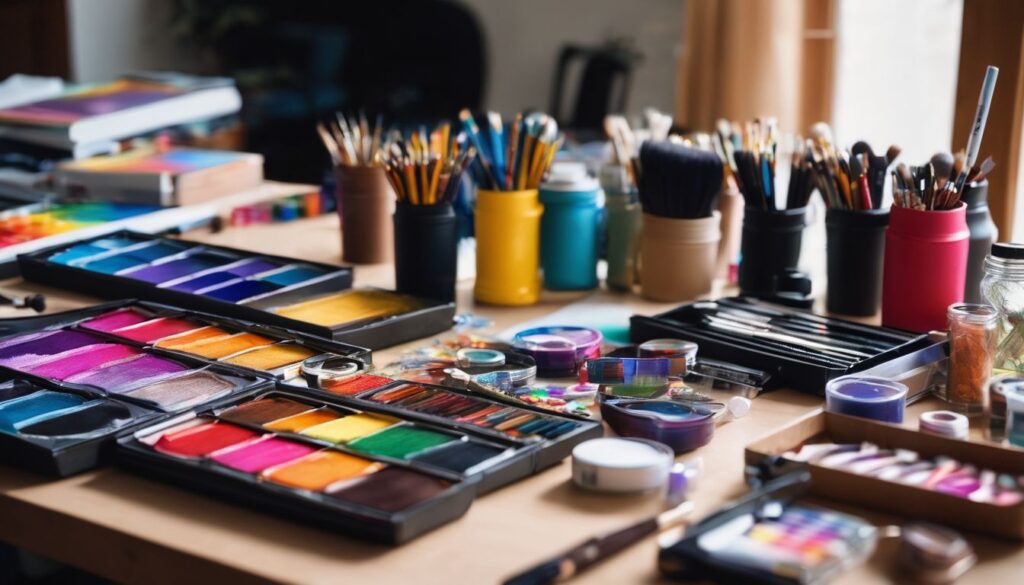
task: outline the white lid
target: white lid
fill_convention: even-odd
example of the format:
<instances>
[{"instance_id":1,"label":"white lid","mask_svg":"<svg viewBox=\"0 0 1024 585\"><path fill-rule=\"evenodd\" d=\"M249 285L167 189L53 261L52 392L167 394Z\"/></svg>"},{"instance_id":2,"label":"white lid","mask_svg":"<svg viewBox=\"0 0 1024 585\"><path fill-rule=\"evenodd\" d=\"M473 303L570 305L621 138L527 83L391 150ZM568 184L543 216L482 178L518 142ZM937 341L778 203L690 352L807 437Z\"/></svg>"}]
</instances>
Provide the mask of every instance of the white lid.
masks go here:
<instances>
[{"instance_id":1,"label":"white lid","mask_svg":"<svg viewBox=\"0 0 1024 585\"><path fill-rule=\"evenodd\" d=\"M665 487L674 459L674 452L667 445L643 439L610 437L590 440L577 445L572 451L572 470L573 480L576 485L588 489L617 492L633 492L651 490Z\"/></svg>"},{"instance_id":2,"label":"white lid","mask_svg":"<svg viewBox=\"0 0 1024 585\"><path fill-rule=\"evenodd\" d=\"M570 161L562 161L553 163L541 188L545 190L564 191L584 191L595 190L599 188L599 183L596 178L589 176L586 165L582 162Z\"/></svg>"}]
</instances>

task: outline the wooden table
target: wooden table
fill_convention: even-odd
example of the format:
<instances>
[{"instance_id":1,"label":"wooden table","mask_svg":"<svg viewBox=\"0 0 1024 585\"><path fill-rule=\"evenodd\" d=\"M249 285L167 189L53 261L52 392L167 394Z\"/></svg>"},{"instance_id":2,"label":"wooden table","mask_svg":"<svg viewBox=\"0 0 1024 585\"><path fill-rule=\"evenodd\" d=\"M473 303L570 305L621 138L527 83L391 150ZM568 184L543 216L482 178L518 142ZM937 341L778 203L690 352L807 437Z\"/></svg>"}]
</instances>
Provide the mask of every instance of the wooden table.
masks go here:
<instances>
[{"instance_id":1,"label":"wooden table","mask_svg":"<svg viewBox=\"0 0 1024 585\"><path fill-rule=\"evenodd\" d=\"M492 583L586 537L618 527L655 512L658 503L648 496L606 496L581 492L571 485L568 462L478 499L462 518L399 548L390 548L315 529L108 467L58 481L0 465L0 540L117 581L153 584L226 581L230 582L479 584ZM747 443L820 406L821 399L782 389L759 397L747 418L720 426L714 441L694 454L704 457L706 472L695 493L697 518L744 491L742 450ZM234 229L215 234L192 234L193 239L324 262L335 262L340 258L337 218L326 217L287 224ZM1019 544L971 536L982 561L961 583L1020 583L1024 569L1024 548ZM578 579L580 583L661 583L655 567L656 541L652 537ZM472 307L469 285L464 282L460 291L460 312L473 311L493 319L498 330L552 311L584 295L548 296L537 306L515 309ZM841 583L894 582L891 546L883 545L881 553L869 564L842 577ZM359 266L356 272L356 284L390 286L393 280L390 266ZM52 310L65 310L92 302L87 298L46 289ZM629 295L608 297L648 314L666 308ZM14 280L3 284L5 292L39 290ZM378 364L391 360L403 347L375 353ZM857 510L880 524L899 519ZM916 413L936 406L921 404L913 406L907 420L916 421ZM8 309L1 316L22 315Z\"/></svg>"}]
</instances>

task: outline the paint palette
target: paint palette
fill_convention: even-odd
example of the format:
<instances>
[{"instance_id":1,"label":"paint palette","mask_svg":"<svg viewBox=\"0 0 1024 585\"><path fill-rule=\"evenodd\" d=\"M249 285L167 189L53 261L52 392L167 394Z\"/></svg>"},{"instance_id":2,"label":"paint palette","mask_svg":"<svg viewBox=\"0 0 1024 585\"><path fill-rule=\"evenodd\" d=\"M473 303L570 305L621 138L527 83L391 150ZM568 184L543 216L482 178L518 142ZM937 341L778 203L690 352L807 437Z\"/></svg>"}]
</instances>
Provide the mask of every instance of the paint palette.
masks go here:
<instances>
[{"instance_id":1,"label":"paint palette","mask_svg":"<svg viewBox=\"0 0 1024 585\"><path fill-rule=\"evenodd\" d=\"M208 245L124 231L18 257L22 275L28 280L111 298L135 297L276 326L376 349L432 335L451 328L455 303L440 303L378 289L347 290L352 281L352 269Z\"/></svg>"},{"instance_id":2,"label":"paint palette","mask_svg":"<svg viewBox=\"0 0 1024 585\"><path fill-rule=\"evenodd\" d=\"M120 440L120 459L134 468L181 485L194 486L235 502L244 502L288 517L350 532L357 536L394 543L403 542L462 515L483 482L492 477L504 484L523 475L531 466L538 445L525 445L515 441L490 440L450 425L438 425L385 413L378 409L357 409L334 400L322 400L296 393L274 391L141 428Z\"/></svg>"},{"instance_id":3,"label":"paint palette","mask_svg":"<svg viewBox=\"0 0 1024 585\"><path fill-rule=\"evenodd\" d=\"M116 434L162 416L162 412L149 404L103 393L90 388L68 388L6 375L0 378L0 461L37 472L60 476L66 476L94 467L102 461L108 453L106 447Z\"/></svg>"},{"instance_id":4,"label":"paint palette","mask_svg":"<svg viewBox=\"0 0 1024 585\"><path fill-rule=\"evenodd\" d=\"M38 347L50 353L67 353L67 359L35 366L36 346L32 345L6 350L7 345L17 346L16 339L9 341L0 339L0 364L17 369L25 367L28 373L73 383L107 386L111 384L180 371L175 358L248 370L253 374L289 381L305 386L299 377L301 362L307 358L329 354L370 361L371 355L366 349L291 331L158 304L133 301L122 301L51 315L0 321L0 328L22 332L20 339L27 342L39 336ZM91 347L80 357L74 358L83 343ZM98 371L94 365L117 361Z\"/></svg>"}]
</instances>

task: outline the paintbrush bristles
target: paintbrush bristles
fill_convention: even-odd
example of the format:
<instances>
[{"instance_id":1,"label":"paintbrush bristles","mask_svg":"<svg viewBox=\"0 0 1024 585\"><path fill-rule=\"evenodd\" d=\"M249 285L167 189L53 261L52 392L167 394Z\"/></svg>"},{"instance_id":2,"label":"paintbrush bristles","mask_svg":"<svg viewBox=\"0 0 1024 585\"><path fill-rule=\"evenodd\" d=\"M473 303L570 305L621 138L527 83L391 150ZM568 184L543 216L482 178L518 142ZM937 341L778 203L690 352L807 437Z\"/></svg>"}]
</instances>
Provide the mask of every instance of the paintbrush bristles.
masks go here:
<instances>
[{"instance_id":1,"label":"paintbrush bristles","mask_svg":"<svg viewBox=\"0 0 1024 585\"><path fill-rule=\"evenodd\" d=\"M383 147L382 141L383 125L382 117L378 115L372 130L364 114L360 114L358 118L353 117L347 118L338 112L333 120L326 124L318 122L316 127L319 137L331 156L333 165L358 166L374 166L380 163L379 157Z\"/></svg>"},{"instance_id":2,"label":"paintbrush bristles","mask_svg":"<svg viewBox=\"0 0 1024 585\"><path fill-rule=\"evenodd\" d=\"M415 205L429 205L448 204L455 198L462 175L475 153L475 148L471 146L460 151L456 138L451 133L449 123L441 123L428 137L425 127L404 136L389 136L389 140L380 155L380 161L400 203Z\"/></svg>"},{"instance_id":3,"label":"paintbrush bristles","mask_svg":"<svg viewBox=\"0 0 1024 585\"><path fill-rule=\"evenodd\" d=\"M711 216L722 184L723 170L722 162L714 152L697 149L666 141L660 142L647 141L641 146L639 160L642 171L638 184L640 201L644 212L657 216L680 219L697 219Z\"/></svg>"},{"instance_id":4,"label":"paintbrush bristles","mask_svg":"<svg viewBox=\"0 0 1024 585\"><path fill-rule=\"evenodd\" d=\"M472 112L465 108L459 113L466 139L478 150L478 164L472 166L473 177L481 188L506 191L537 189L553 162L555 156L562 143L555 120L544 113L519 114L507 130L500 115L494 112L487 112L486 132L477 124Z\"/></svg>"},{"instance_id":5,"label":"paintbrush bristles","mask_svg":"<svg viewBox=\"0 0 1024 585\"><path fill-rule=\"evenodd\" d=\"M956 208L961 201L962 189L957 186L956 177L965 177L963 184L971 184L983 181L996 165L989 156L982 164L966 169L966 157L964 153L953 154L941 152L932 156L928 163L920 166L908 166L902 163L892 172L893 198L896 206L922 210L947 210Z\"/></svg>"}]
</instances>

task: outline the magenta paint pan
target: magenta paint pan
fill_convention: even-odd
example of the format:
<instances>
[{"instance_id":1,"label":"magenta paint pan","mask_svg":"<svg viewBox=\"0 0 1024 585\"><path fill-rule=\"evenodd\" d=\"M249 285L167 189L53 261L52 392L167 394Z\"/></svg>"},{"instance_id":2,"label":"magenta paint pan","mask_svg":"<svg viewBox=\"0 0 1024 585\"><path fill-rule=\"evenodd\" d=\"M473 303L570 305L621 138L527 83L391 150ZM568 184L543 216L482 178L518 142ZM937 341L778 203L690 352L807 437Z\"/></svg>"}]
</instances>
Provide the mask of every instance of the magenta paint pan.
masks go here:
<instances>
[{"instance_id":1,"label":"magenta paint pan","mask_svg":"<svg viewBox=\"0 0 1024 585\"><path fill-rule=\"evenodd\" d=\"M106 341L89 333L71 330L58 330L39 334L32 334L5 341L0 348L0 364L8 366L16 369L27 366L60 353L89 345L102 343Z\"/></svg>"},{"instance_id":2,"label":"magenta paint pan","mask_svg":"<svg viewBox=\"0 0 1024 585\"><path fill-rule=\"evenodd\" d=\"M230 468L249 473L257 473L274 466L289 462L312 453L321 449L274 437L269 437L216 452L210 457L215 461Z\"/></svg>"},{"instance_id":3,"label":"magenta paint pan","mask_svg":"<svg viewBox=\"0 0 1024 585\"><path fill-rule=\"evenodd\" d=\"M38 376L59 380L63 380L70 376L92 369L107 363L125 359L140 354L140 350L127 345L117 344L96 344L86 346L59 354L52 359L34 365L28 368L27 371Z\"/></svg>"},{"instance_id":4,"label":"magenta paint pan","mask_svg":"<svg viewBox=\"0 0 1024 585\"><path fill-rule=\"evenodd\" d=\"M95 386L109 392L117 392L130 387L135 387L140 380L157 379L188 370L188 366L172 360L148 354L145 354L81 372L65 378L66 382Z\"/></svg>"},{"instance_id":5,"label":"magenta paint pan","mask_svg":"<svg viewBox=\"0 0 1024 585\"><path fill-rule=\"evenodd\" d=\"M80 323L79 326L85 328L98 331L107 332L120 328L138 324L149 320L152 318L132 308L123 308L103 314Z\"/></svg>"},{"instance_id":6,"label":"magenta paint pan","mask_svg":"<svg viewBox=\"0 0 1024 585\"><path fill-rule=\"evenodd\" d=\"M142 343L148 343L174 335L199 328L203 325L187 319L168 317L160 317L126 327L119 328L109 332L114 335Z\"/></svg>"}]
</instances>

